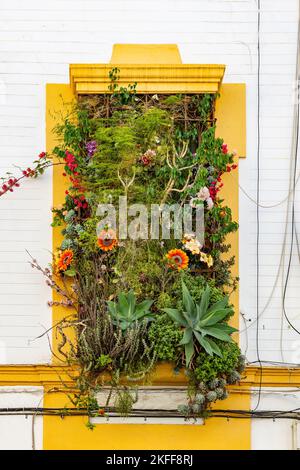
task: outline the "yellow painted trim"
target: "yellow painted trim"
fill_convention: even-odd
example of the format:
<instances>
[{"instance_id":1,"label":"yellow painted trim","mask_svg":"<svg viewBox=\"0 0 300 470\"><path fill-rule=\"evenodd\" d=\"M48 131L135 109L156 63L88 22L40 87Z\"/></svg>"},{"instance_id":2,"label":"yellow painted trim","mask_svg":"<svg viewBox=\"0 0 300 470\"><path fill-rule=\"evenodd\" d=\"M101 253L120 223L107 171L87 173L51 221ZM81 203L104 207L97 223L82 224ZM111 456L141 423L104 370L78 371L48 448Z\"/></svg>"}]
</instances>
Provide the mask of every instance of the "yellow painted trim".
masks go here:
<instances>
[{"instance_id":1,"label":"yellow painted trim","mask_svg":"<svg viewBox=\"0 0 300 470\"><path fill-rule=\"evenodd\" d=\"M119 85L126 86L130 83L137 82L137 92L142 93L214 93L219 91L225 70L225 65L213 64L182 64L178 48L175 44L163 45L149 45L115 44L113 50L112 58L109 64L70 64L70 83L75 94L84 94L107 93L110 82L109 73L113 66L121 69Z\"/></svg>"},{"instance_id":2,"label":"yellow painted trim","mask_svg":"<svg viewBox=\"0 0 300 470\"><path fill-rule=\"evenodd\" d=\"M0 365L0 386L19 385L45 386L61 386L61 379L71 386L72 382L69 373L76 374L76 369L70 369L65 366L61 365ZM241 382L241 386L257 387L261 384L265 387L287 387L291 386L300 387L300 368L294 367L289 368L285 367L264 367L261 369L258 367L248 366L243 374L243 378ZM171 364L167 363L163 363L158 365L151 378L151 385L164 386L178 385L179 386L187 384L187 379L184 373L175 374ZM232 386L232 390L239 390L239 386Z\"/></svg>"},{"instance_id":3,"label":"yellow painted trim","mask_svg":"<svg viewBox=\"0 0 300 470\"><path fill-rule=\"evenodd\" d=\"M231 151L235 150L240 158L246 157L246 86L244 83L232 84L226 84L222 83L220 90L220 96L216 103L217 130L216 135L223 138L228 145Z\"/></svg>"},{"instance_id":4,"label":"yellow painted trim","mask_svg":"<svg viewBox=\"0 0 300 470\"><path fill-rule=\"evenodd\" d=\"M246 156L246 130L245 126L246 120L246 89L244 84L222 84L220 91L220 96L216 101L215 117L216 119L216 136L221 137L228 146L230 152L237 151L235 162L237 164L240 155ZM239 167L232 172L224 174L222 178L224 185L219 195L232 210L232 216L234 221L239 221ZM235 265L231 268L232 276L239 277L239 235L237 231L228 235L227 241L231 246L230 252L224 254L223 258L227 259L235 255ZM230 299L234 306L235 314L231 321L232 326L239 328L239 288L232 294ZM234 336L235 340L238 341L238 332Z\"/></svg>"},{"instance_id":5,"label":"yellow painted trim","mask_svg":"<svg viewBox=\"0 0 300 470\"><path fill-rule=\"evenodd\" d=\"M46 150L50 155L53 149L58 143L55 133L52 131L60 120L62 116L66 115L68 110L74 102L75 98L70 85L66 84L46 84ZM65 192L68 187L67 178L62 177L63 167L59 165L53 165L53 206L58 207L63 203L65 196ZM60 321L72 312L60 306L54 306L52 309L52 325L56 325ZM52 249L54 254L64 238L61 233L61 227L55 227L53 230ZM56 358L57 350L59 339L54 328L52 334L52 338L53 362L59 362ZM54 291L52 293L52 300L57 301L61 300L59 295ZM59 163L55 159L53 163Z\"/></svg>"},{"instance_id":6,"label":"yellow painted trim","mask_svg":"<svg viewBox=\"0 0 300 470\"><path fill-rule=\"evenodd\" d=\"M159 44L161 45L153 44L114 44L110 64L160 64L181 64L182 62L179 50L177 44Z\"/></svg>"},{"instance_id":7,"label":"yellow painted trim","mask_svg":"<svg viewBox=\"0 0 300 470\"><path fill-rule=\"evenodd\" d=\"M43 435L45 450L61 450L65 449L74 450L82 449L87 450L101 449L122 450L134 449L138 450L142 449L175 450L195 449L212 450L222 449L227 450L234 449L245 450L250 449L251 429L249 419L241 420L222 418L209 418L204 425L168 425L112 424L97 424L92 432L87 429L85 425L87 421L86 417L65 417L45 416ZM218 404L218 409L225 406L233 409L250 410L250 395L241 394L231 394L228 399ZM61 393L46 393L44 397L44 406L51 408L64 406L67 398Z\"/></svg>"},{"instance_id":8,"label":"yellow painted trim","mask_svg":"<svg viewBox=\"0 0 300 470\"><path fill-rule=\"evenodd\" d=\"M119 84L121 86L128 86L129 83L137 82L137 89L138 93L152 93L154 89L156 93L214 93L218 92L225 70L225 65L217 65L171 64L164 65L154 64L145 65L135 64L112 64L116 67L121 69ZM70 64L70 78L73 91L77 94L92 94L107 93L110 82L108 75L112 67L111 64Z\"/></svg>"}]
</instances>

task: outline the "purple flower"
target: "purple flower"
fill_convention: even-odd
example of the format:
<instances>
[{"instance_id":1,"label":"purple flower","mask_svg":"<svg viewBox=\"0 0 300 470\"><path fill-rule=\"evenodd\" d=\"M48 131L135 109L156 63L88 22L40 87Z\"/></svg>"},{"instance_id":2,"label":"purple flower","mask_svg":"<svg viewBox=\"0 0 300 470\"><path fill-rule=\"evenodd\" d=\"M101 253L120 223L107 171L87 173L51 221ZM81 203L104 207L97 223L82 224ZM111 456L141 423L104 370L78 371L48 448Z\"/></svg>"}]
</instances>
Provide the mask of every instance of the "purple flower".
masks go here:
<instances>
[{"instance_id":1,"label":"purple flower","mask_svg":"<svg viewBox=\"0 0 300 470\"><path fill-rule=\"evenodd\" d=\"M94 140L86 143L86 149L90 158L94 155L97 149L97 142Z\"/></svg>"}]
</instances>

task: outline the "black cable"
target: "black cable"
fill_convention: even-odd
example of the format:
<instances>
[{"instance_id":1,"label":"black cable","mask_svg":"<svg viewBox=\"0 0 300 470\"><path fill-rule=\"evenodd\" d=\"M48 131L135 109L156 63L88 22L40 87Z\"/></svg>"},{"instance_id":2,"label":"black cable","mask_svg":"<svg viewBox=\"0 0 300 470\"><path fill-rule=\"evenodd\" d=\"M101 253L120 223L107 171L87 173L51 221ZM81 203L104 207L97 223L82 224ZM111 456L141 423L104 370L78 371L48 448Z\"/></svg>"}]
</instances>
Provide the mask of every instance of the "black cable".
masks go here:
<instances>
[{"instance_id":1,"label":"black cable","mask_svg":"<svg viewBox=\"0 0 300 470\"><path fill-rule=\"evenodd\" d=\"M260 193L260 74L261 62L260 39L260 25L261 19L260 4L260 0L258 0L257 5L258 10L257 13L257 57L258 61L257 70L257 175L256 198L257 202L256 209L256 224L257 228L256 237L256 349L257 357L260 367L260 376L258 400L253 412L257 410L259 406L261 398L262 378L262 364L260 359L259 344L259 278L260 274L259 255L260 233L260 213L259 209Z\"/></svg>"},{"instance_id":2,"label":"black cable","mask_svg":"<svg viewBox=\"0 0 300 470\"><path fill-rule=\"evenodd\" d=\"M299 135L299 96L296 96L296 110L295 114L296 128L296 132L294 138L294 147L295 154L293 172L292 204L291 237L288 265L284 287L283 296L283 311L285 319L293 330L300 335L300 331L293 325L289 318L287 314L285 302L286 302L286 296L290 275L292 256L293 252L295 229L296 231L295 222L295 199L296 177L298 157ZM296 81L297 87L299 86L300 76L299 68L300 66L299 50L300 32L300 12L298 12L298 31L297 54Z\"/></svg>"},{"instance_id":3,"label":"black cable","mask_svg":"<svg viewBox=\"0 0 300 470\"><path fill-rule=\"evenodd\" d=\"M43 415L48 416L60 417L62 418L76 416L84 416L108 418L123 417L112 408L105 408L105 415L98 415L96 411L89 411L85 408L33 408L27 407L29 408L0 408L0 416L17 416L28 416L32 415L39 416ZM217 409L209 410L209 416L216 418L251 419L255 418L260 419L287 419L300 420L300 408L293 409L284 411L280 410L262 410L258 411L226 409ZM137 417L149 418L153 417L160 418L187 418L186 416L179 413L175 410L160 410L134 409L127 416L132 418Z\"/></svg>"},{"instance_id":4,"label":"black cable","mask_svg":"<svg viewBox=\"0 0 300 470\"><path fill-rule=\"evenodd\" d=\"M247 365L255 364L259 362L264 364L281 365L286 366L290 366L295 369L299 368L299 366L300 364L295 363L283 362L279 361L275 361L265 360L261 359L260 361L255 361L247 362Z\"/></svg>"}]
</instances>

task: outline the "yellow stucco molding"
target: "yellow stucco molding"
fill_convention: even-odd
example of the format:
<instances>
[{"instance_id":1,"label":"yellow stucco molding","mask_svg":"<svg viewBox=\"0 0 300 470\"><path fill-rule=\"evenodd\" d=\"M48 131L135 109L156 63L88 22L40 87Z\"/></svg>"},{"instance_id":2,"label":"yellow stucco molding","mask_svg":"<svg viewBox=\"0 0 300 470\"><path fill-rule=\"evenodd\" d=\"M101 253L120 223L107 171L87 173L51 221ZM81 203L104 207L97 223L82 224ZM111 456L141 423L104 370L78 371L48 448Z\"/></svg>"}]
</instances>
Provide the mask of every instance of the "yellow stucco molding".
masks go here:
<instances>
[{"instance_id":1,"label":"yellow stucco molding","mask_svg":"<svg viewBox=\"0 0 300 470\"><path fill-rule=\"evenodd\" d=\"M49 365L2 365L0 368L0 386L17 385L24 385L61 386L61 379L66 383L72 383L70 376L76 373L76 369L71 370L67 366ZM279 387L300 386L300 369L296 367L287 368L285 367L264 367L262 368L250 366L244 371L241 385L253 387L260 385L267 387ZM187 384L187 378L183 371L176 375L171 364L167 363L163 363L158 365L151 377L151 385L183 385ZM232 386L234 390L240 386Z\"/></svg>"},{"instance_id":2,"label":"yellow stucco molding","mask_svg":"<svg viewBox=\"0 0 300 470\"><path fill-rule=\"evenodd\" d=\"M146 65L136 64L114 64L114 66L121 69L120 79L117 83L121 86L128 86L129 83L137 82L137 89L138 93L151 93L154 87L157 93L215 93L219 91L220 86L225 70L225 65L199 64L167 64L163 65L157 64ZM107 93L110 82L109 76L109 72L112 68L112 64L70 64L70 80L74 93L79 94L90 94Z\"/></svg>"},{"instance_id":3,"label":"yellow stucco molding","mask_svg":"<svg viewBox=\"0 0 300 470\"><path fill-rule=\"evenodd\" d=\"M112 59L109 64L70 64L70 83L75 94L88 94L107 93L110 82L109 73L113 66L121 69L120 79L118 82L120 86L126 86L130 83L137 82L137 92L142 93L153 93L153 89L157 93L215 93L219 91L225 70L225 65L215 64L182 64L178 48L176 45L169 44L165 45L150 45L116 44L113 49Z\"/></svg>"},{"instance_id":4,"label":"yellow stucco molding","mask_svg":"<svg viewBox=\"0 0 300 470\"><path fill-rule=\"evenodd\" d=\"M181 64L182 62L178 46L175 44L114 44L111 57L110 64L114 65L115 64Z\"/></svg>"}]
</instances>

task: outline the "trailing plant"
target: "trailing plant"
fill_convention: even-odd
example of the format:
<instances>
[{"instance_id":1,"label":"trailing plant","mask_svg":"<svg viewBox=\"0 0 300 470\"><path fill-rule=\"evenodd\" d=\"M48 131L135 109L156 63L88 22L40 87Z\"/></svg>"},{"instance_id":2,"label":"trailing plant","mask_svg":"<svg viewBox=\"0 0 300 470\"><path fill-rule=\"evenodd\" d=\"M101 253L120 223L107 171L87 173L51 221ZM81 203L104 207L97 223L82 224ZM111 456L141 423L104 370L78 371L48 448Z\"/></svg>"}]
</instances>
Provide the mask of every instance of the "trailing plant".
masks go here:
<instances>
[{"instance_id":1,"label":"trailing plant","mask_svg":"<svg viewBox=\"0 0 300 470\"><path fill-rule=\"evenodd\" d=\"M35 179L44 173L48 168L53 166L53 163L50 158L46 152L41 152L38 157L38 159L33 162L33 168L29 167L26 169L16 166L19 171L19 175L15 175L10 172L6 172L5 176L0 178L0 184L1 182L0 191L0 197L5 195L8 192L13 192L16 188L20 187L22 180L28 178L33 178Z\"/></svg>"},{"instance_id":2,"label":"trailing plant","mask_svg":"<svg viewBox=\"0 0 300 470\"><path fill-rule=\"evenodd\" d=\"M196 360L195 369L189 371L190 384L188 404L178 406L178 411L187 417L197 416L202 417L206 416L206 411L212 404L218 400L225 400L228 396L227 386L239 383L241 379L241 375L245 368L245 357L241 355L239 347L236 343L229 343L219 342L219 347L222 353L221 357L215 355L213 356L208 355L203 352L199 354Z\"/></svg>"}]
</instances>

